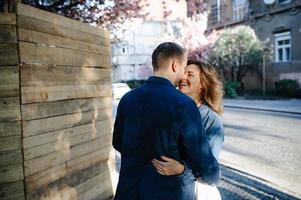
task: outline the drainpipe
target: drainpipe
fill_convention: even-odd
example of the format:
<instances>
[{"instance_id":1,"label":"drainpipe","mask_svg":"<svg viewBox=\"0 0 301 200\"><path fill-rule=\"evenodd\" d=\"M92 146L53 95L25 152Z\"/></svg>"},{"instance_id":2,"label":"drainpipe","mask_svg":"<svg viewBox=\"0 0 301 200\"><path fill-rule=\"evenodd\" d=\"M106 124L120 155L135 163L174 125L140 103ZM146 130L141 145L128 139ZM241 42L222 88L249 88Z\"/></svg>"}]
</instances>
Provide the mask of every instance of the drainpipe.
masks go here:
<instances>
[{"instance_id":1,"label":"drainpipe","mask_svg":"<svg viewBox=\"0 0 301 200\"><path fill-rule=\"evenodd\" d=\"M217 19L219 25L220 23L220 12L221 4L220 0L217 0Z\"/></svg>"}]
</instances>

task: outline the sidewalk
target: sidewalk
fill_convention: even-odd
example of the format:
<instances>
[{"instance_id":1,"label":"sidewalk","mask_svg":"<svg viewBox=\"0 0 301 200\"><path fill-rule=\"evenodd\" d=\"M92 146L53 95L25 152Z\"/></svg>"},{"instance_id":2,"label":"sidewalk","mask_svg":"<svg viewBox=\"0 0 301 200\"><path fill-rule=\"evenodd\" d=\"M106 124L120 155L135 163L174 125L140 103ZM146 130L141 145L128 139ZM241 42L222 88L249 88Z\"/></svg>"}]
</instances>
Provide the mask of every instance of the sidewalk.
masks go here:
<instances>
[{"instance_id":1,"label":"sidewalk","mask_svg":"<svg viewBox=\"0 0 301 200\"><path fill-rule=\"evenodd\" d=\"M266 199L266 200L270 199L289 200L299 200L295 197L280 190L275 188L272 184L257 177L251 175L242 171L223 165L221 165L222 175L221 182L218 187L221 194L222 200L262 200Z\"/></svg>"},{"instance_id":2,"label":"sidewalk","mask_svg":"<svg viewBox=\"0 0 301 200\"><path fill-rule=\"evenodd\" d=\"M229 107L240 108L251 109L268 111L277 112L281 112L295 114L301 114L301 101L300 99L282 100L253 100L233 99L224 99L224 107Z\"/></svg>"},{"instance_id":3,"label":"sidewalk","mask_svg":"<svg viewBox=\"0 0 301 200\"><path fill-rule=\"evenodd\" d=\"M221 182L218 187L221 193L222 200L231 200L235 199L244 200L254 199L263 200L261 199L297 200L301 199L300 191L296 190L294 191L287 187L283 180L275 178L268 177L264 174L256 173L254 170L237 165L222 159L220 159L222 174Z\"/></svg>"}]
</instances>

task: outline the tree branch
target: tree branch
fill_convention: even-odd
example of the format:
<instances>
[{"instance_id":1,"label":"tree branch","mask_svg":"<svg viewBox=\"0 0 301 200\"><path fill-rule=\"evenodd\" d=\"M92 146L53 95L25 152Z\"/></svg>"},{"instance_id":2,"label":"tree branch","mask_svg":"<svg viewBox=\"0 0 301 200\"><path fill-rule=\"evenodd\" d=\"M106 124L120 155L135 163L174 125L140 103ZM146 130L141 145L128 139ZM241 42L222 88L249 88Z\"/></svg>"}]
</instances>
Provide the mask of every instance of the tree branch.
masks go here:
<instances>
[{"instance_id":1,"label":"tree branch","mask_svg":"<svg viewBox=\"0 0 301 200\"><path fill-rule=\"evenodd\" d=\"M62 8L60 9L63 10L65 13L67 10L71 10L71 8L78 6L78 5L84 3L81 1L76 1L78 2L71 3L68 5L66 5ZM85 2L84 5L85 6L86 6Z\"/></svg>"},{"instance_id":2,"label":"tree branch","mask_svg":"<svg viewBox=\"0 0 301 200\"><path fill-rule=\"evenodd\" d=\"M240 78L240 81L245 77L250 68L248 66L244 66L246 67L242 67L244 68L240 71L242 71L239 78ZM243 71L243 69L244 69L244 70Z\"/></svg>"}]
</instances>

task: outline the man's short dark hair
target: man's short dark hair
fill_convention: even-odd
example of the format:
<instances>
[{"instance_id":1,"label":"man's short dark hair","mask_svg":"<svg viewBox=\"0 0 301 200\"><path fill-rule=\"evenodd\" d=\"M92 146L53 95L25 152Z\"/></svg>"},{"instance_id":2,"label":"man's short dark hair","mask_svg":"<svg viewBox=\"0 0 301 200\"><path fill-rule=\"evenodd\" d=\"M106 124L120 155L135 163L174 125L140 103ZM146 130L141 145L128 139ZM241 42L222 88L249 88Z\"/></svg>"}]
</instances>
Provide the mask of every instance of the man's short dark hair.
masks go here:
<instances>
[{"instance_id":1,"label":"man's short dark hair","mask_svg":"<svg viewBox=\"0 0 301 200\"><path fill-rule=\"evenodd\" d=\"M175 57L182 57L185 53L185 52L184 48L177 44L172 42L163 42L165 43L161 43L154 51L152 55L152 63L154 70L155 71L159 69L159 63L163 60Z\"/></svg>"}]
</instances>

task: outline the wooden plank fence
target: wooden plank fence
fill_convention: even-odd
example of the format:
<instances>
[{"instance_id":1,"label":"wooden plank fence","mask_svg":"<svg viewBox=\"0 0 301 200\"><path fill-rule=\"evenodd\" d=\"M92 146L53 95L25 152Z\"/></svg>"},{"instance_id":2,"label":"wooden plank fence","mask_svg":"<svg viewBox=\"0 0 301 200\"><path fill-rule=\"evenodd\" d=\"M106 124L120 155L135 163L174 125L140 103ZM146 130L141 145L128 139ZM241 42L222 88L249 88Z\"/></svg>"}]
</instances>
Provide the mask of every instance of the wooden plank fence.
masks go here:
<instances>
[{"instance_id":1,"label":"wooden plank fence","mask_svg":"<svg viewBox=\"0 0 301 200\"><path fill-rule=\"evenodd\" d=\"M110 171L108 163L112 150L111 145L112 134L111 123L112 92L111 87L111 51L109 33L86 24L22 4L18 4L16 13L0 13L0 177L0 199L88 199L109 199L113 194Z\"/></svg>"}]
</instances>

